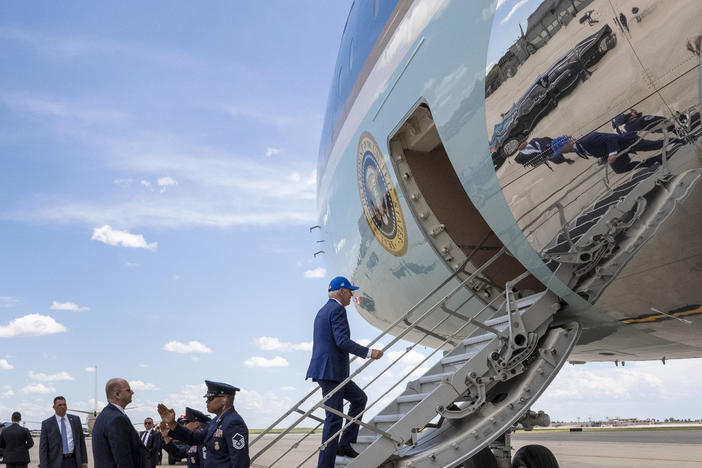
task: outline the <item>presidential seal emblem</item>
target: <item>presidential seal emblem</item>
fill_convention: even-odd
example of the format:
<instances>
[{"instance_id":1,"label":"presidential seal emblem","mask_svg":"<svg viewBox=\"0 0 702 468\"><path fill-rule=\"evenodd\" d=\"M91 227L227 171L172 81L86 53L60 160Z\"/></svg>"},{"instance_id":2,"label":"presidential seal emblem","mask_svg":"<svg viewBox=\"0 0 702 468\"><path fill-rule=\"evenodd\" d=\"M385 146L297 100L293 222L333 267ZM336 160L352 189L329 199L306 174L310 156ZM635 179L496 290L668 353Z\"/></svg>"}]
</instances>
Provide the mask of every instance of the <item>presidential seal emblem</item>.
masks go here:
<instances>
[{"instance_id":1,"label":"presidential seal emblem","mask_svg":"<svg viewBox=\"0 0 702 468\"><path fill-rule=\"evenodd\" d=\"M364 132L360 139L357 152L357 176L361 201L366 219L371 230L378 241L387 251L396 256L401 256L406 253L408 245L406 227L397 195L378 145L370 133Z\"/></svg>"}]
</instances>

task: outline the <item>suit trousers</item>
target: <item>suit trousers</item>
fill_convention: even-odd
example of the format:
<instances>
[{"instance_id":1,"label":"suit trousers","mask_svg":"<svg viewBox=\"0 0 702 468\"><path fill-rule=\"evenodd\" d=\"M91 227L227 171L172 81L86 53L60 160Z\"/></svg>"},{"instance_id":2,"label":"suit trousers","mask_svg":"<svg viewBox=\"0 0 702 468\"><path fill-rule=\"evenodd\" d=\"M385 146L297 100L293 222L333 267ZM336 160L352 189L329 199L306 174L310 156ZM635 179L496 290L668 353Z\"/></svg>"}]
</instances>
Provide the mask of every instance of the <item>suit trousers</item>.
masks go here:
<instances>
[{"instance_id":1,"label":"suit trousers","mask_svg":"<svg viewBox=\"0 0 702 468\"><path fill-rule=\"evenodd\" d=\"M28 463L7 463L6 466L6 468L26 468L28 467Z\"/></svg>"},{"instance_id":2,"label":"suit trousers","mask_svg":"<svg viewBox=\"0 0 702 468\"><path fill-rule=\"evenodd\" d=\"M348 415L354 417L364 410L367 400L366 394L352 381L346 384L344 388L333 395L325 404L329 407L341 412L343 411L343 400L349 401L350 405ZM320 452L318 463L318 468L333 468L338 446L344 447L356 442L359 430L359 426L356 424L346 425L339 441L338 436L333 438L328 444L325 449ZM326 410L326 416L322 436L322 441L325 442L334 434L340 430L343 422L341 417ZM322 389L324 397L342 382L327 380L316 380Z\"/></svg>"},{"instance_id":3,"label":"suit trousers","mask_svg":"<svg viewBox=\"0 0 702 468\"><path fill-rule=\"evenodd\" d=\"M620 155L611 165L612 171L618 174L624 173L640 167L648 167L656 163L662 163L662 158L660 155L649 158L643 161L632 161L628 153ZM652 151L661 149L663 146L663 140L646 140L644 139L638 140L638 135L629 133L621 137L623 149L630 146L629 152L644 151Z\"/></svg>"},{"instance_id":4,"label":"suit trousers","mask_svg":"<svg viewBox=\"0 0 702 468\"><path fill-rule=\"evenodd\" d=\"M79 468L77 464L77 462L75 456L71 456L69 457L65 457L63 458L61 468Z\"/></svg>"}]
</instances>

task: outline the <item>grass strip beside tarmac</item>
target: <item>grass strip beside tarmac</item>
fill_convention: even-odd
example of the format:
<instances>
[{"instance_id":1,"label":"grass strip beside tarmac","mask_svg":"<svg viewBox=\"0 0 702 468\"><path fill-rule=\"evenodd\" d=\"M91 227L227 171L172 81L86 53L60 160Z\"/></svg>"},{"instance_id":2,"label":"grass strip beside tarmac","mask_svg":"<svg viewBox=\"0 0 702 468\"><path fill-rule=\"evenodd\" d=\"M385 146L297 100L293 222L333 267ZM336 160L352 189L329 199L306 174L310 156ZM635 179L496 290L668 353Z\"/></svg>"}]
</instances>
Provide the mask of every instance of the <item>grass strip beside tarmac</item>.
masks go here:
<instances>
[{"instance_id":1,"label":"grass strip beside tarmac","mask_svg":"<svg viewBox=\"0 0 702 468\"><path fill-rule=\"evenodd\" d=\"M311 428L298 427L291 430L290 433L293 434L305 434L312 430ZM249 429L249 434L258 434L262 433L265 429ZM277 434L281 433L286 429L272 429L269 433L273 434ZM322 429L315 429L314 433L322 433Z\"/></svg>"},{"instance_id":2,"label":"grass strip beside tarmac","mask_svg":"<svg viewBox=\"0 0 702 468\"><path fill-rule=\"evenodd\" d=\"M630 431L657 431L680 430L702 430L702 425L696 426L662 426L640 427L581 427L574 427L577 429L582 429L583 432L607 432ZM517 433L560 432L570 432L570 428L541 428L530 431L518 430ZM574 431L577 432L582 432L580 431Z\"/></svg>"}]
</instances>

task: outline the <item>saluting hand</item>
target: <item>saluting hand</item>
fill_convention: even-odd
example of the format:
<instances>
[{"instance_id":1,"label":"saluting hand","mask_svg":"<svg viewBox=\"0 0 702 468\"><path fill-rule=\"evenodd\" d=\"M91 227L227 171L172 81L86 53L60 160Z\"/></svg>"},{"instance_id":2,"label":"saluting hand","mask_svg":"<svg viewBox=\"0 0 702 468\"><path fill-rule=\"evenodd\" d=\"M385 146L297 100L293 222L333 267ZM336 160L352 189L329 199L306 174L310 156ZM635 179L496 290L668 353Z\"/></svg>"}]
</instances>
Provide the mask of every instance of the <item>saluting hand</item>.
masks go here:
<instances>
[{"instance_id":1,"label":"saluting hand","mask_svg":"<svg viewBox=\"0 0 702 468\"><path fill-rule=\"evenodd\" d=\"M163 421L158 426L160 433L161 431L162 436L166 442L168 442L170 438L168 425Z\"/></svg>"},{"instance_id":2,"label":"saluting hand","mask_svg":"<svg viewBox=\"0 0 702 468\"><path fill-rule=\"evenodd\" d=\"M372 349L371 352L371 359L372 359L376 360L381 358L383 355L384 354L382 350L376 349Z\"/></svg>"},{"instance_id":3,"label":"saluting hand","mask_svg":"<svg viewBox=\"0 0 702 468\"><path fill-rule=\"evenodd\" d=\"M175 427L175 422L176 422L174 410L167 408L163 403L158 403L157 410L162 419L162 422L166 424L168 428Z\"/></svg>"}]
</instances>

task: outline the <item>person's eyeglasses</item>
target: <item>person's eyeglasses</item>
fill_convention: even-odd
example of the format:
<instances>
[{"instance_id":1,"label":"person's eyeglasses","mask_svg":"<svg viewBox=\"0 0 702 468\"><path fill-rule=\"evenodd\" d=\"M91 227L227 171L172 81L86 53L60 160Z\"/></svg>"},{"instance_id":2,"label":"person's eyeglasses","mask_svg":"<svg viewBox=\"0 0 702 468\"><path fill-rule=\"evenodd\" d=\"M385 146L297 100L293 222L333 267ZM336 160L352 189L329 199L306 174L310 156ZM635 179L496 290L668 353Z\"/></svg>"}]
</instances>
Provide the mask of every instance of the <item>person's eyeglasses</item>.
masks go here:
<instances>
[{"instance_id":1,"label":"person's eyeglasses","mask_svg":"<svg viewBox=\"0 0 702 468\"><path fill-rule=\"evenodd\" d=\"M153 423L151 422L144 422L144 425L153 425Z\"/></svg>"},{"instance_id":2,"label":"person's eyeglasses","mask_svg":"<svg viewBox=\"0 0 702 468\"><path fill-rule=\"evenodd\" d=\"M209 402L217 398L222 395L216 395L214 396L208 396L206 397L206 401Z\"/></svg>"}]
</instances>

